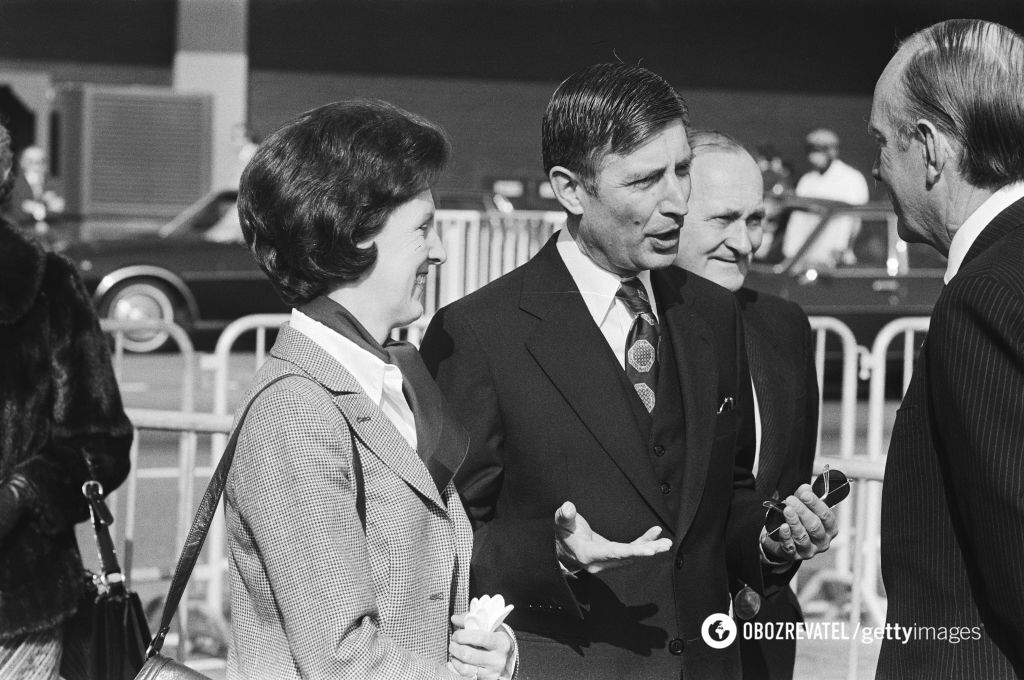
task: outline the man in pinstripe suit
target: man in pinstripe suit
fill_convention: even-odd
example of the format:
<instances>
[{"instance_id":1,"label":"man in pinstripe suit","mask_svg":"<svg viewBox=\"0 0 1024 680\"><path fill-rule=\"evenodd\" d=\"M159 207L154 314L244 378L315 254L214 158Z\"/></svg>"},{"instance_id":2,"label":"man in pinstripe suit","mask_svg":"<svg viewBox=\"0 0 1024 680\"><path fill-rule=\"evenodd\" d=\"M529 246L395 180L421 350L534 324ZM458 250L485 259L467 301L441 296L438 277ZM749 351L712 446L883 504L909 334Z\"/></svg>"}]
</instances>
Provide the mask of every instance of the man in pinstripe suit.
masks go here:
<instances>
[{"instance_id":1,"label":"man in pinstripe suit","mask_svg":"<svg viewBox=\"0 0 1024 680\"><path fill-rule=\"evenodd\" d=\"M876 84L870 127L880 147L873 174L888 187L904 240L930 244L949 258L945 287L934 308L929 335L918 356L911 385L896 418L885 476L882 510L882 572L889 600L888 622L905 628L883 642L878 668L878 678L1010 678L1024 675L1024 356L1024 38L1004 27L981 21L955 20L934 25L905 40Z\"/></svg>"}]
</instances>

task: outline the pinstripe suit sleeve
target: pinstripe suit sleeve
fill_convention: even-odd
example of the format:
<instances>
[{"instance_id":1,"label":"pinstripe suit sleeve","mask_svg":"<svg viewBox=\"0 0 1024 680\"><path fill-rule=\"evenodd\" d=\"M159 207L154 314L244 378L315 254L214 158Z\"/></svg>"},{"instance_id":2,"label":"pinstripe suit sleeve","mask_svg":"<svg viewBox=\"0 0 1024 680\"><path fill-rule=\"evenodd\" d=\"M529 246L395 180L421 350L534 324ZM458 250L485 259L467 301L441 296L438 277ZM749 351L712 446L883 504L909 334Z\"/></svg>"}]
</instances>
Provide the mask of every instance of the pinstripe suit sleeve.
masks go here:
<instances>
[{"instance_id":1,"label":"pinstripe suit sleeve","mask_svg":"<svg viewBox=\"0 0 1024 680\"><path fill-rule=\"evenodd\" d=\"M981 611L993 636L1005 637L1002 644L1024 649L1024 571L1024 446L1024 303L1019 288L1008 287L1002 280L983 274L954 278L935 311L926 345L932 379L929 398L938 432L937 451L948 472L947 488L952 490L957 530L966 548L965 557L979 603L988 603L992 611Z\"/></svg>"},{"instance_id":2,"label":"pinstripe suit sleeve","mask_svg":"<svg viewBox=\"0 0 1024 680\"><path fill-rule=\"evenodd\" d=\"M255 539L290 650L301 678L455 678L443 667L403 649L381 632L370 559L356 508L353 482L350 476L351 452L348 434L339 431L340 418L330 419L299 390L291 391L286 382L267 391L256 400L242 430L232 472L233 498L240 517Z\"/></svg>"}]
</instances>

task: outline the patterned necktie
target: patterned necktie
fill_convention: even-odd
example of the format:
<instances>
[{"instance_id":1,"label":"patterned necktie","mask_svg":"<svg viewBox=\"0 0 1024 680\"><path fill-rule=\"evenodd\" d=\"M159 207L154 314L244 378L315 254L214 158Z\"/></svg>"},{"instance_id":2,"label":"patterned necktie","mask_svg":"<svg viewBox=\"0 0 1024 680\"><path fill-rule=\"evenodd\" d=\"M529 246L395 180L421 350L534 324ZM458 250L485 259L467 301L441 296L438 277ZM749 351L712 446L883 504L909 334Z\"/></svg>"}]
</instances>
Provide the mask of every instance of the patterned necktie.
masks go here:
<instances>
[{"instance_id":1,"label":"patterned necktie","mask_svg":"<svg viewBox=\"0 0 1024 680\"><path fill-rule=\"evenodd\" d=\"M648 296L641 282L635 277L622 282L616 296L623 301L635 316L626 340L625 367L627 377L633 385L646 410L650 413L654 410L657 385L658 353L660 334L658 322L653 313Z\"/></svg>"}]
</instances>

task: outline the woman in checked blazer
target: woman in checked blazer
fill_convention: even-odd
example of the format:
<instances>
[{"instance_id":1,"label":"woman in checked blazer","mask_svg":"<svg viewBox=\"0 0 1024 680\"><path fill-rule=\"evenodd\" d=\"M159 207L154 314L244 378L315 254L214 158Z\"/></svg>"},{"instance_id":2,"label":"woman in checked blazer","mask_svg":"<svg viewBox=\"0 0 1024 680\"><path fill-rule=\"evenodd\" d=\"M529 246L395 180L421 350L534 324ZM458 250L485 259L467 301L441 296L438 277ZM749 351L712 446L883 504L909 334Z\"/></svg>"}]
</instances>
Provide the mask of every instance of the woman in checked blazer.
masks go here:
<instances>
[{"instance_id":1,"label":"woman in checked blazer","mask_svg":"<svg viewBox=\"0 0 1024 680\"><path fill-rule=\"evenodd\" d=\"M283 126L261 145L242 176L239 199L240 223L253 256L293 311L245 400L256 398L242 427L226 489L233 632L228 664L228 678L501 678L513 676L516 664L515 646L509 629L465 628L472 533L451 479L468 449L467 432L454 420L413 347L385 340L391 331L420 317L427 267L444 261L445 253L433 225L432 182L447 161L450 147L443 133L430 122L382 101L349 101L322 106Z\"/></svg>"}]
</instances>

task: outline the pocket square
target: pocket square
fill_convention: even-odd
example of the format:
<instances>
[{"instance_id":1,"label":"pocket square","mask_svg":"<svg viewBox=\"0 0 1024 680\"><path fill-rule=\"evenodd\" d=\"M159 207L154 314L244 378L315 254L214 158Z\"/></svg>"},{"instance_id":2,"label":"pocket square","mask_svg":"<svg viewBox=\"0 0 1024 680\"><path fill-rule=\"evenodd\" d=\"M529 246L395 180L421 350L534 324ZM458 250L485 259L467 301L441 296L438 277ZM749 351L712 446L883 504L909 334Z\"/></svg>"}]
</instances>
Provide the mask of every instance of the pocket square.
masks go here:
<instances>
[{"instance_id":1,"label":"pocket square","mask_svg":"<svg viewBox=\"0 0 1024 680\"><path fill-rule=\"evenodd\" d=\"M719 415L733 410L735 405L734 403L734 399L732 396L723 398L723 399L718 408L717 413Z\"/></svg>"}]
</instances>

